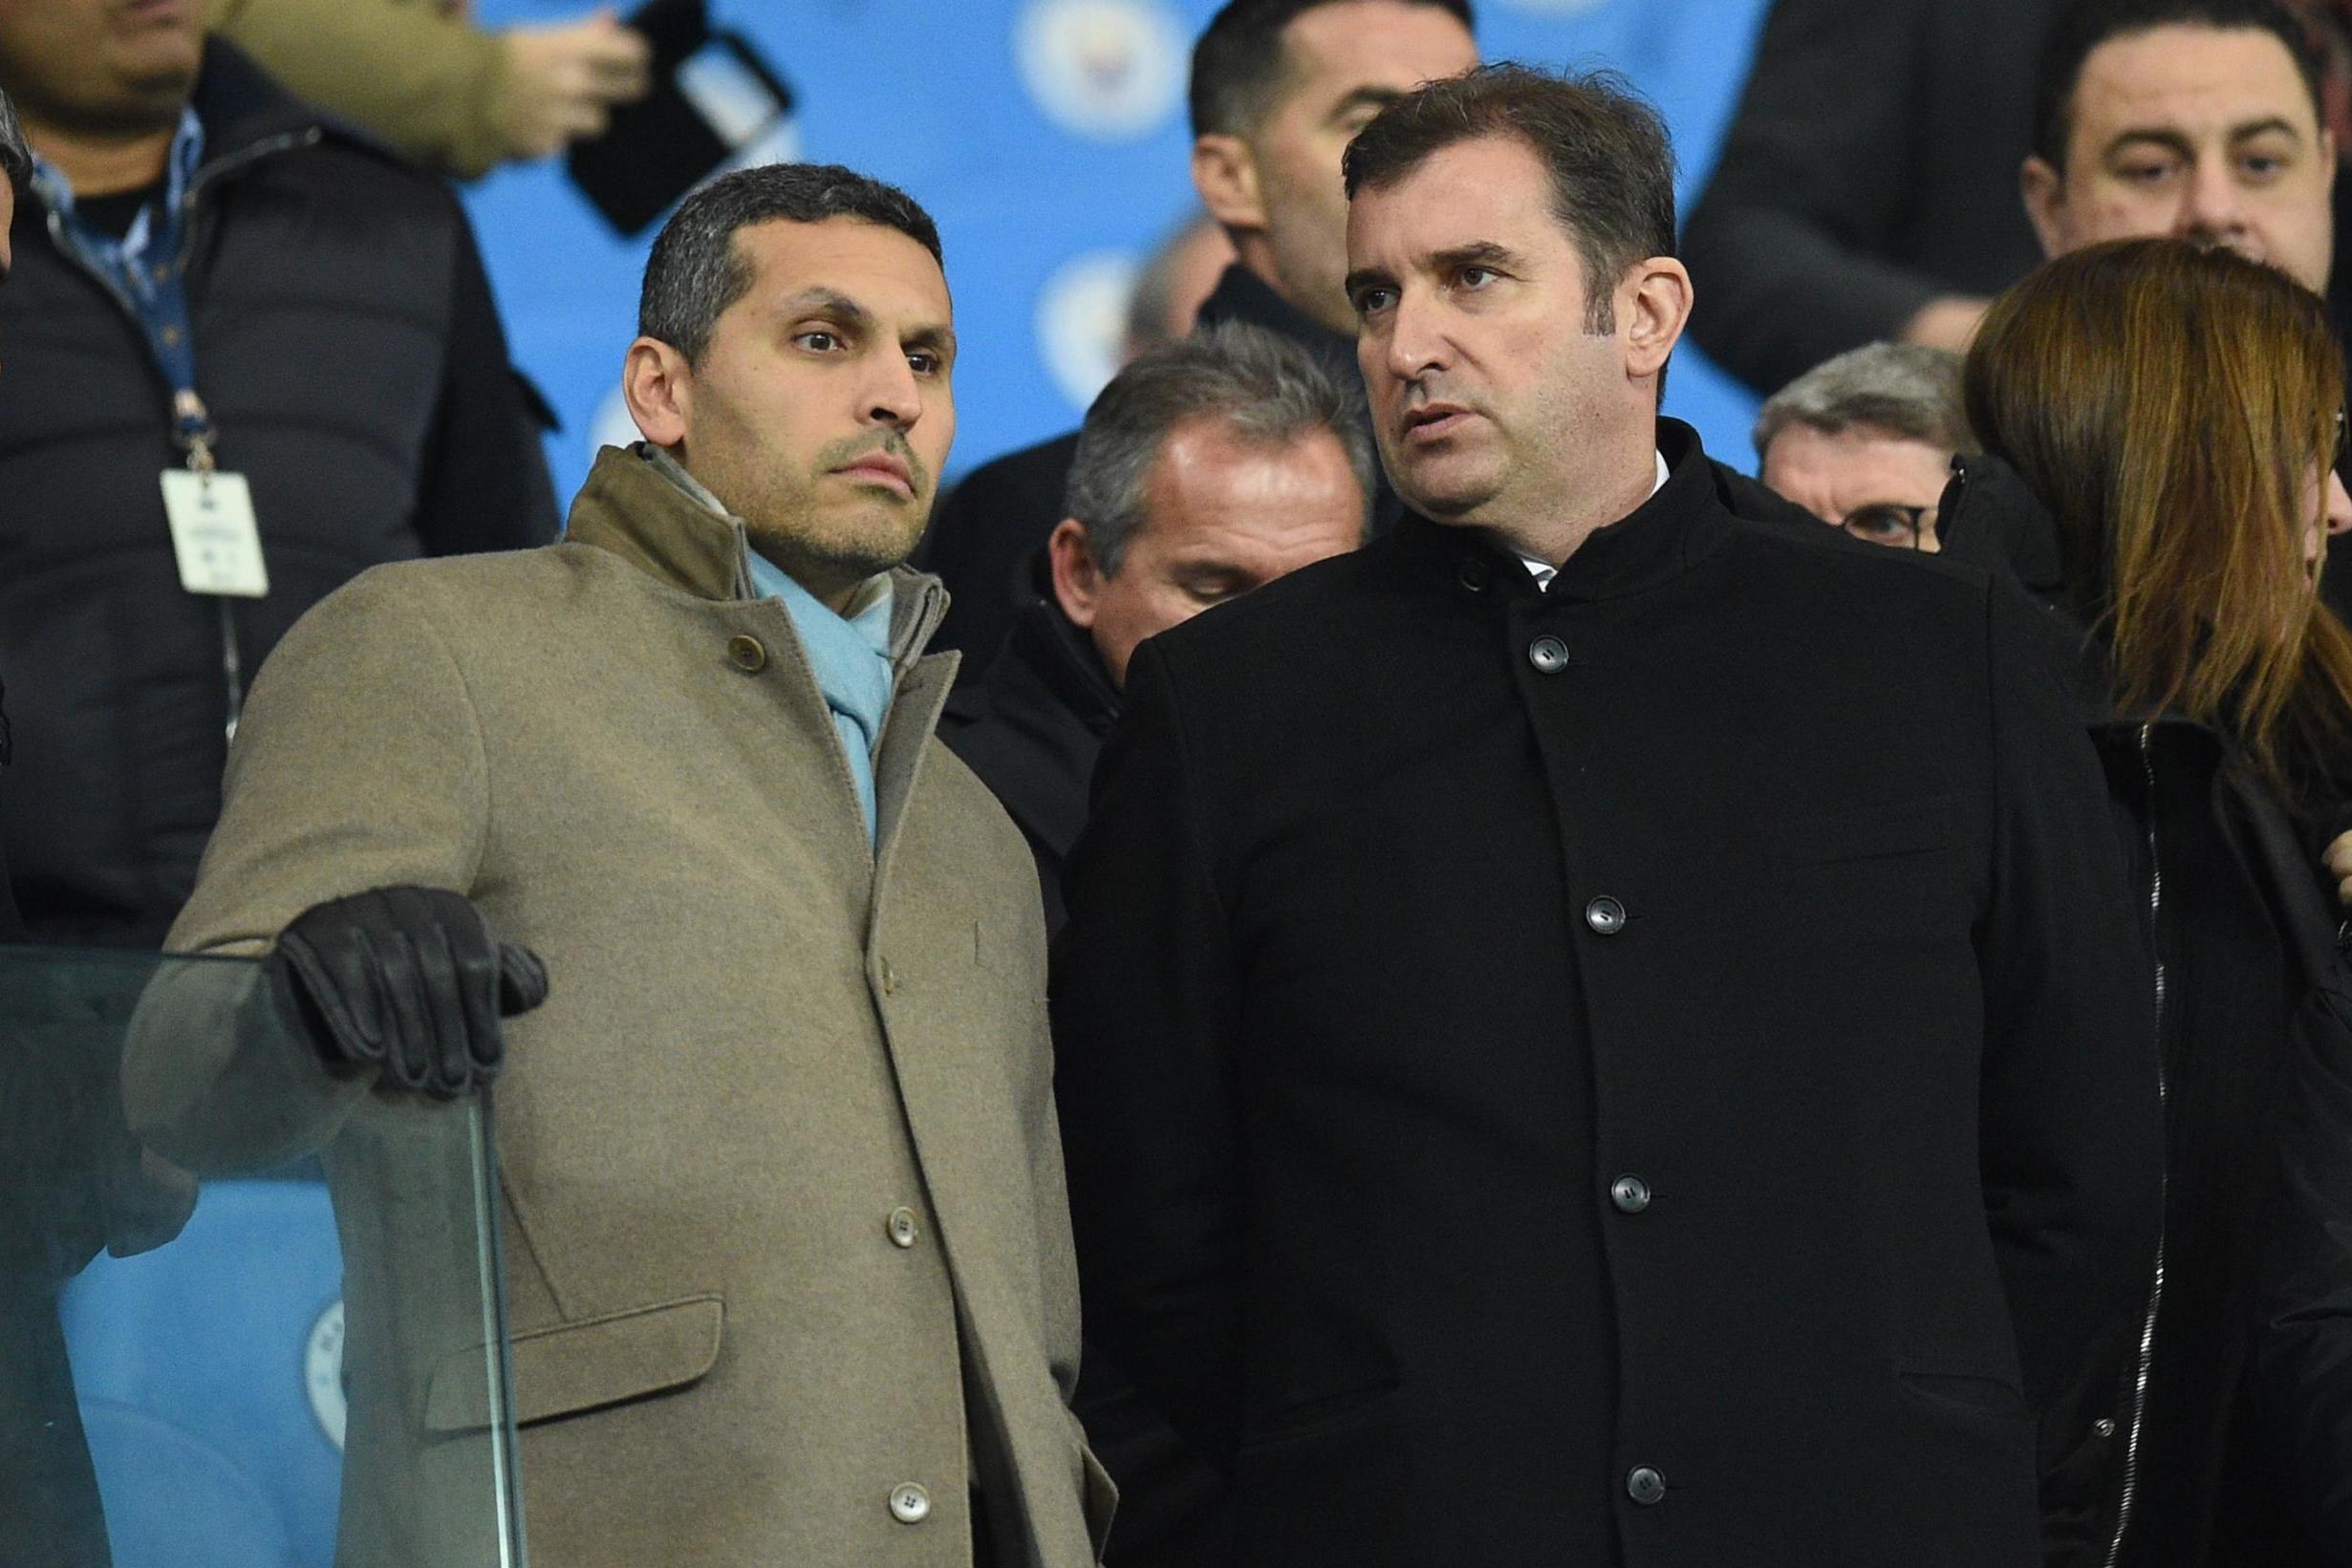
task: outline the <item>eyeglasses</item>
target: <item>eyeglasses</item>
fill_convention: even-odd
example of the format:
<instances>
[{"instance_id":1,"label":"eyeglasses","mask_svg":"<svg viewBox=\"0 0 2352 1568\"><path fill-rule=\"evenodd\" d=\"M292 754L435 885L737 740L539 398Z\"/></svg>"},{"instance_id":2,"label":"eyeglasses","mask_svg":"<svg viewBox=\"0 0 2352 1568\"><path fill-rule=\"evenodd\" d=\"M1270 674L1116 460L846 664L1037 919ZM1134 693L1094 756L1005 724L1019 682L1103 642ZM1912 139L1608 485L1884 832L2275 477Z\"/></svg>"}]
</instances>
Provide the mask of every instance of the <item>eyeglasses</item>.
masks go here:
<instances>
[{"instance_id":1,"label":"eyeglasses","mask_svg":"<svg viewBox=\"0 0 2352 1568\"><path fill-rule=\"evenodd\" d=\"M1932 533L1934 507L1884 503L1862 505L1847 513L1840 525L1849 535L1866 542L1890 548L1920 548L1923 535Z\"/></svg>"}]
</instances>

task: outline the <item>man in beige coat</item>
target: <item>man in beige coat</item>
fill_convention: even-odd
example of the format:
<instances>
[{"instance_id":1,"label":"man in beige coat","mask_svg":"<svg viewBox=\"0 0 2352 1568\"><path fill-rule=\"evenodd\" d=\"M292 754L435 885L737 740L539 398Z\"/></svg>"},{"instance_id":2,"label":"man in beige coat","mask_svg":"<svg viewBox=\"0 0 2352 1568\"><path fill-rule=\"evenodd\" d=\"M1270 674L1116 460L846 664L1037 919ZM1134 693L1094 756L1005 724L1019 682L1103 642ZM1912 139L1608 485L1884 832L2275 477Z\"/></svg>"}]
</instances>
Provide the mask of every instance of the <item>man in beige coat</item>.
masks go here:
<instances>
[{"instance_id":1,"label":"man in beige coat","mask_svg":"<svg viewBox=\"0 0 2352 1568\"><path fill-rule=\"evenodd\" d=\"M841 169L790 165L731 174L689 199L657 243L624 382L646 445L603 452L556 547L374 569L311 612L259 675L229 763L227 808L171 946L196 952L291 951L318 1044L264 1062L188 1045L136 1047L126 1085L136 1122L169 1157L216 1166L323 1147L346 1238L354 1432L345 1503L345 1560L425 1561L356 1542L398 1536L439 1472L438 1446L484 1419L464 1335L395 1298L415 1215L370 1194L400 1140L443 1135L452 1108L393 1081L454 1097L497 1065L503 1042L485 1004L435 984L432 954L479 970L488 931L543 957L549 999L506 1026L496 1110L506 1269L529 1547L540 1565L1080 1565L1095 1561L1111 1499L1067 1407L1079 1330L1043 1010L1043 931L1025 846L985 790L932 736L955 657L919 655L945 605L937 582L897 566L919 534L953 432L951 311L931 221L903 194ZM390 949L426 957L386 977Z\"/></svg>"}]
</instances>

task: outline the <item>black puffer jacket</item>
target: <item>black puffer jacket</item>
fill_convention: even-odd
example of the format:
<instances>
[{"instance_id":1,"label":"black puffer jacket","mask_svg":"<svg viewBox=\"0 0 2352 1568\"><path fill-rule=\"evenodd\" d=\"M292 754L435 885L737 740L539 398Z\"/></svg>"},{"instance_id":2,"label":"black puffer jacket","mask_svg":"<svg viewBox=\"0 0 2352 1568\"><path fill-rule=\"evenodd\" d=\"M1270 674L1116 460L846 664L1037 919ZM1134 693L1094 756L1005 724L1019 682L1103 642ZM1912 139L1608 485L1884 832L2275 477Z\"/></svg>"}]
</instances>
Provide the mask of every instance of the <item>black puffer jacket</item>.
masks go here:
<instances>
[{"instance_id":1,"label":"black puffer jacket","mask_svg":"<svg viewBox=\"0 0 2352 1568\"><path fill-rule=\"evenodd\" d=\"M1946 554L2010 571L2046 608L2047 651L2074 684L2107 772L2116 826L2149 914L2167 1093L2167 1207L2162 1257L2150 1258L2148 1300L2136 1318L2110 1325L2098 1364L2077 1387L2063 1429L2099 1431L2090 1447L2045 1455L2056 1562L2157 1568L2288 1568L2352 1563L2352 1004L2310 835L2257 781L2228 736L2174 716L2146 723L2115 714L2105 653L2070 613L2055 524L2016 474L1993 459L1961 459L1941 507ZM2299 1189L2282 1201L2282 1149Z\"/></svg>"},{"instance_id":2,"label":"black puffer jacket","mask_svg":"<svg viewBox=\"0 0 2352 1568\"><path fill-rule=\"evenodd\" d=\"M197 383L218 428L220 463L250 478L271 591L266 599L229 601L245 679L303 611L363 569L399 558L543 544L556 526L550 486L465 218L449 191L290 97L226 45L208 46L194 104L205 134L203 164L191 183L185 250ZM42 202L27 199L11 232L16 266L0 301L0 653L20 757L0 805L18 902L36 936L53 941L157 942L185 895L218 810L227 702L221 602L181 588L157 476L183 461L172 442L171 393L133 315L113 290L66 250Z\"/></svg>"}]
</instances>

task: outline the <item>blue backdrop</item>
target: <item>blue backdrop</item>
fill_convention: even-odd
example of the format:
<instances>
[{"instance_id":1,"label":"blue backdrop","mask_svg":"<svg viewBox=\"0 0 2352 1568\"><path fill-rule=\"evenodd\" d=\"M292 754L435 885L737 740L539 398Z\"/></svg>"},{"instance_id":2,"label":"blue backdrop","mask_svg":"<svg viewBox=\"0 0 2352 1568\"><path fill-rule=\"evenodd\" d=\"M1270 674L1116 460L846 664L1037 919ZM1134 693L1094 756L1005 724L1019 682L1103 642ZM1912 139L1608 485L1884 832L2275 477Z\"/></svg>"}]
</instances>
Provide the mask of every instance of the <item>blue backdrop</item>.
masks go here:
<instances>
[{"instance_id":1,"label":"blue backdrop","mask_svg":"<svg viewBox=\"0 0 2352 1568\"><path fill-rule=\"evenodd\" d=\"M710 0L714 22L749 36L794 88L799 106L779 151L854 166L904 186L934 213L942 233L961 350L956 379L960 429L949 473L1075 425L1100 375L1125 276L1176 222L1194 209L1182 94L1190 42L1219 0ZM502 170L467 194L519 362L550 397L565 425L549 446L560 496L576 489L600 440L635 439L613 396L648 242L619 241L554 164ZM1616 67L1663 110L1678 145L1684 210L1706 179L1747 67L1765 0L1479 0L1481 48L1489 59ZM1746 467L1753 399L1685 344L1670 381L1667 411L1697 424L1714 455ZM572 17L584 0L481 0L478 12L488 25Z\"/></svg>"}]
</instances>

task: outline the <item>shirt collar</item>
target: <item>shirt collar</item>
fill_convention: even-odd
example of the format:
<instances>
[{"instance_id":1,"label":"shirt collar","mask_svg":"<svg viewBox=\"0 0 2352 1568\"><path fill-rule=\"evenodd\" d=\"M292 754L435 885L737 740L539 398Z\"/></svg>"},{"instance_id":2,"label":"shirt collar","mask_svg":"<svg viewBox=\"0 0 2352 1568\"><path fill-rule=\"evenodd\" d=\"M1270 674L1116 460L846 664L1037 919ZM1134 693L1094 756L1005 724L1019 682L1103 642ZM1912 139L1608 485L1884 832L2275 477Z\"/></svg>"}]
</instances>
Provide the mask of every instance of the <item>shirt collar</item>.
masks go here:
<instances>
[{"instance_id":1,"label":"shirt collar","mask_svg":"<svg viewBox=\"0 0 2352 1568\"><path fill-rule=\"evenodd\" d=\"M1560 569L1557 565L1521 552L1516 552L1540 590L1548 590ZM1652 489L1647 499L1654 498L1667 483L1671 475L1671 468L1662 451L1654 452L1655 467Z\"/></svg>"}]
</instances>

